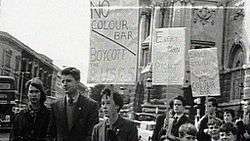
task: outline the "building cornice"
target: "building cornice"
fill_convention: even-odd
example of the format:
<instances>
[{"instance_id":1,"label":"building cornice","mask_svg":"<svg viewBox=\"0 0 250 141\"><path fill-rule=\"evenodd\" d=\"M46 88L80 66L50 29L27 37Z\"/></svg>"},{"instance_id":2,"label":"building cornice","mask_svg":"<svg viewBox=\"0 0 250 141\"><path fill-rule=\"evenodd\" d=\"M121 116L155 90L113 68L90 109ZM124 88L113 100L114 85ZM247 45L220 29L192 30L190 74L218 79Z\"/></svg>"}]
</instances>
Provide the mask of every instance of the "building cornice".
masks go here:
<instances>
[{"instance_id":1,"label":"building cornice","mask_svg":"<svg viewBox=\"0 0 250 141\"><path fill-rule=\"evenodd\" d=\"M23 43L8 33L6 32L0 31L0 40L2 39L6 40L20 48L22 50L24 50L33 55L37 58L43 63L51 67L53 67L53 63L49 62L48 62L41 57L39 53L36 52L29 47L27 46Z\"/></svg>"}]
</instances>

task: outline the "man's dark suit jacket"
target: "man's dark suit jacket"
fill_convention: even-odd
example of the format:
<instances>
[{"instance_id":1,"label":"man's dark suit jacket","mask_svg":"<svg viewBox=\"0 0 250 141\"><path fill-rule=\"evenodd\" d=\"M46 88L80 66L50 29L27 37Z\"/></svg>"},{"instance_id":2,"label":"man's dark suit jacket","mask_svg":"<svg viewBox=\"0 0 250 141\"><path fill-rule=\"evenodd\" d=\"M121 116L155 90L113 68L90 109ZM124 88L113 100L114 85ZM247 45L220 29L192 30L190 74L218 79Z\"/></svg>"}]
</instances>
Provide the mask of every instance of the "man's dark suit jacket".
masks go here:
<instances>
[{"instance_id":1,"label":"man's dark suit jacket","mask_svg":"<svg viewBox=\"0 0 250 141\"><path fill-rule=\"evenodd\" d=\"M160 141L161 136L165 135L166 134L166 130L163 130L162 128L164 124L164 120L166 117L166 115L164 114L159 116L158 116L156 121L156 125L153 133L152 140L153 141ZM179 118L177 122L173 124L171 132L171 134L177 137L179 136L178 133L179 127L183 124L188 123L192 123L188 117L184 115Z\"/></svg>"},{"instance_id":2,"label":"man's dark suit jacket","mask_svg":"<svg viewBox=\"0 0 250 141\"><path fill-rule=\"evenodd\" d=\"M71 129L69 129L67 119L67 114L66 116L67 111L67 107L66 97L63 97L65 98L59 100L51 105L52 111L52 117L50 129L53 137L55 137L57 141L89 141L91 140L91 136L94 125L98 123L99 119L98 114L98 107L97 103L93 100L84 96L80 95L79 96L77 101L73 106L73 125Z\"/></svg>"},{"instance_id":3,"label":"man's dark suit jacket","mask_svg":"<svg viewBox=\"0 0 250 141\"><path fill-rule=\"evenodd\" d=\"M113 126L113 129L108 131L108 130L104 121L102 122L100 122L96 125L95 126L93 130L92 137L92 141L138 141L138 131L136 125L132 121L125 119L120 116L119 117L118 119ZM112 132L112 136L108 136L111 135L107 133L110 131Z\"/></svg>"}]
</instances>

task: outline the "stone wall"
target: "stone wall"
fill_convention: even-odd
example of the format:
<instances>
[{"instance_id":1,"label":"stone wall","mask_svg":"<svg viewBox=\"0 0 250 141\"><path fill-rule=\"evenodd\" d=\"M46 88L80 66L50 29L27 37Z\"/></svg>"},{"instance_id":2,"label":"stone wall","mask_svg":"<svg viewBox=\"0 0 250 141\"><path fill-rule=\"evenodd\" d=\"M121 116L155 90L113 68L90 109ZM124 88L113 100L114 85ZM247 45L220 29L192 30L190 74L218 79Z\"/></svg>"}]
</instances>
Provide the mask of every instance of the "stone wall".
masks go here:
<instances>
[{"instance_id":1,"label":"stone wall","mask_svg":"<svg viewBox=\"0 0 250 141\"><path fill-rule=\"evenodd\" d=\"M15 44L9 39L3 35L5 33L0 33L0 75L8 75L14 77L16 80L17 90L19 87L19 77L21 66L21 51L17 45ZM6 65L9 64L6 62L10 62L9 63L10 66ZM7 60L7 54L9 57ZM8 59L9 59L11 60L8 61Z\"/></svg>"}]
</instances>

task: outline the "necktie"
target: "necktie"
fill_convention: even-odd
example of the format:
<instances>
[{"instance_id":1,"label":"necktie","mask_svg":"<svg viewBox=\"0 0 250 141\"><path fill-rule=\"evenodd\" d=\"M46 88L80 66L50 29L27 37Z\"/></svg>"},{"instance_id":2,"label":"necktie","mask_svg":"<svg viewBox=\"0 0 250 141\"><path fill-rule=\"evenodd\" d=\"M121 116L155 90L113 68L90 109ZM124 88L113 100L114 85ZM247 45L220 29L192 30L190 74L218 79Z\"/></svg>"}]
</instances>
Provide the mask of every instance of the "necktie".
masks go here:
<instances>
[{"instance_id":1,"label":"necktie","mask_svg":"<svg viewBox=\"0 0 250 141\"><path fill-rule=\"evenodd\" d=\"M177 123L178 119L178 117L174 117L173 125Z\"/></svg>"}]
</instances>

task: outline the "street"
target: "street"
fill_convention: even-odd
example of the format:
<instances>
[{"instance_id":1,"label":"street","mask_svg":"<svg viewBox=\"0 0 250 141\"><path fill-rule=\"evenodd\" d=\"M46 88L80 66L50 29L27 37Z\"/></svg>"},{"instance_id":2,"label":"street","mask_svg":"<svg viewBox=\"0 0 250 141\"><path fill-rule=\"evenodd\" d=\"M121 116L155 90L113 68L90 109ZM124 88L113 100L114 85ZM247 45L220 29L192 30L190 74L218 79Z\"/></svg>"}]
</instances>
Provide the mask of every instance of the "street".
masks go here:
<instances>
[{"instance_id":1,"label":"street","mask_svg":"<svg viewBox=\"0 0 250 141\"><path fill-rule=\"evenodd\" d=\"M0 133L0 141L8 141L9 139L9 133Z\"/></svg>"}]
</instances>

